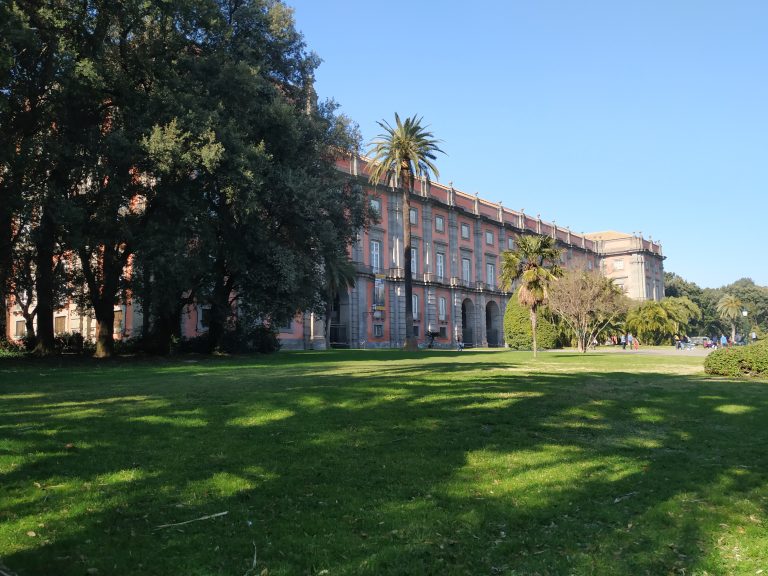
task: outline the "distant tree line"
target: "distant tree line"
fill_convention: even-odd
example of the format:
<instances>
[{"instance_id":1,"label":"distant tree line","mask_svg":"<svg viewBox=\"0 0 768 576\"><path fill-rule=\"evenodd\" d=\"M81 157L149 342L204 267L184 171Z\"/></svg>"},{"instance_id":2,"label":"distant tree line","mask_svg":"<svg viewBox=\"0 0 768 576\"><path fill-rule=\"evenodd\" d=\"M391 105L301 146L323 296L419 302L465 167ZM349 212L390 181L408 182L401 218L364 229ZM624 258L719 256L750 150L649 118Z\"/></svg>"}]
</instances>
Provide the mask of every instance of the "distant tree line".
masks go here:
<instances>
[{"instance_id":1,"label":"distant tree line","mask_svg":"<svg viewBox=\"0 0 768 576\"><path fill-rule=\"evenodd\" d=\"M674 273L665 273L665 295L687 297L701 309L701 318L691 325L692 334L705 335L727 334L737 331L743 335L755 331L759 336L768 332L768 287L757 285L751 278L743 278L719 288L702 288L692 282L687 281Z\"/></svg>"},{"instance_id":2,"label":"distant tree line","mask_svg":"<svg viewBox=\"0 0 768 576\"><path fill-rule=\"evenodd\" d=\"M203 302L210 306L209 348L220 347L227 333L253 322L281 326L299 310L325 310L325 273L347 260L347 248L370 215L363 191L334 170L334 158L358 150L359 133L331 102L317 102L312 79L319 60L295 30L292 11L279 0L159 0L118 2L9 0L0 4L0 335L6 335L6 306L10 296L20 305L39 355L54 352L53 311L72 298L91 311L97 324L96 356L109 356L113 350L114 307L119 301L137 300L145 316L142 338L147 348L165 353L179 332L181 312L187 304Z\"/></svg>"}]
</instances>

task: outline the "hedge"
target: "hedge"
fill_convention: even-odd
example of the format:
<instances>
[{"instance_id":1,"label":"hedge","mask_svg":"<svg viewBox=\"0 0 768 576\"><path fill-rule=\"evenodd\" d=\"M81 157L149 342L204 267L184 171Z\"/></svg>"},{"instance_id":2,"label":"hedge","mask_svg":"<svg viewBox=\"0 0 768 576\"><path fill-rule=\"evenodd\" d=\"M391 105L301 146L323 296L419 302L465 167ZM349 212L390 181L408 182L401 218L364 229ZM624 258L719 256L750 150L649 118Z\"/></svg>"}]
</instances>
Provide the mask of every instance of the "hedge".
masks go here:
<instances>
[{"instance_id":1,"label":"hedge","mask_svg":"<svg viewBox=\"0 0 768 576\"><path fill-rule=\"evenodd\" d=\"M764 340L754 344L716 350L707 356L704 364L705 372L709 374L733 377L748 376L768 376L768 340Z\"/></svg>"},{"instance_id":2,"label":"hedge","mask_svg":"<svg viewBox=\"0 0 768 576\"><path fill-rule=\"evenodd\" d=\"M506 342L509 348L517 350L532 350L532 335L529 309L520 305L516 291L508 301L504 317L504 330ZM540 309L537 318L537 348L542 349L550 349L559 347L558 330L547 316L545 309Z\"/></svg>"}]
</instances>

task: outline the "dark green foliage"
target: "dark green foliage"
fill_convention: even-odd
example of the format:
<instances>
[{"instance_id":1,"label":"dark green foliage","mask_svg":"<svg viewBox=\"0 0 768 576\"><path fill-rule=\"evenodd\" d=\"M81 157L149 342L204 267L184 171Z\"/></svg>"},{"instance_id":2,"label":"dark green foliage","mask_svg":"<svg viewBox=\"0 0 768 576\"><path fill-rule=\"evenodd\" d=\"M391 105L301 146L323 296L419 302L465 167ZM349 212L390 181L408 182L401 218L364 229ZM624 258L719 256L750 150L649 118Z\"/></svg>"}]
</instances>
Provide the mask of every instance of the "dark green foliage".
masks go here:
<instances>
[{"instance_id":1,"label":"dark green foliage","mask_svg":"<svg viewBox=\"0 0 768 576\"><path fill-rule=\"evenodd\" d=\"M81 333L75 332L68 332L64 333L56 334L55 345L57 352L62 353L68 353L79 354L83 353L85 341Z\"/></svg>"},{"instance_id":2,"label":"dark green foliage","mask_svg":"<svg viewBox=\"0 0 768 576\"><path fill-rule=\"evenodd\" d=\"M279 324L303 309L321 309L326 294L321 282L323 256L333 248L344 250L366 221L368 209L362 189L345 184L334 165L335 156L357 150L359 135L333 102L318 102L312 83L318 60L295 29L291 10L279 0L131 2L14 2L0 4L0 196L0 297L5 302L14 218L28 226L35 267L34 294L37 305L38 346L53 348L52 314L56 295L55 256L67 252L79 260L77 285L88 286L81 296L97 320L97 356L109 356L113 350L114 306L129 289L142 306L148 328L142 335L149 349L166 354L173 338L178 338L179 317L185 305L203 302L211 306L210 347L220 349L236 303L252 317Z\"/></svg>"},{"instance_id":3,"label":"dark green foliage","mask_svg":"<svg viewBox=\"0 0 768 576\"><path fill-rule=\"evenodd\" d=\"M264 325L256 325L249 329L238 327L238 329L225 332L222 345L223 350L230 353L248 353L253 352L269 354L277 351L281 348L277 330Z\"/></svg>"},{"instance_id":4,"label":"dark green foliage","mask_svg":"<svg viewBox=\"0 0 768 576\"><path fill-rule=\"evenodd\" d=\"M4 337L0 336L0 358L20 357L24 355L27 350L23 343L19 343L9 340Z\"/></svg>"},{"instance_id":5,"label":"dark green foliage","mask_svg":"<svg viewBox=\"0 0 768 576\"><path fill-rule=\"evenodd\" d=\"M768 340L764 340L757 343L744 346L720 349L713 352L706 358L704 365L705 371L709 374L733 377L748 376L768 376Z\"/></svg>"},{"instance_id":6,"label":"dark green foliage","mask_svg":"<svg viewBox=\"0 0 768 576\"><path fill-rule=\"evenodd\" d=\"M507 345L513 350L531 350L533 342L530 315L530 310L520 304L516 293L509 298L504 317L504 332ZM559 338L559 331L546 312L546 307L539 311L537 326L537 346L542 349L549 349L562 347Z\"/></svg>"},{"instance_id":7,"label":"dark green foliage","mask_svg":"<svg viewBox=\"0 0 768 576\"><path fill-rule=\"evenodd\" d=\"M240 323L235 329L224 331L220 346L220 351L232 354L257 353L269 354L278 351L281 345L279 339L277 330L263 325L256 325L249 329L244 329ZM176 347L176 351L180 353L208 353L212 347L210 337L208 333L198 337L181 339Z\"/></svg>"}]
</instances>

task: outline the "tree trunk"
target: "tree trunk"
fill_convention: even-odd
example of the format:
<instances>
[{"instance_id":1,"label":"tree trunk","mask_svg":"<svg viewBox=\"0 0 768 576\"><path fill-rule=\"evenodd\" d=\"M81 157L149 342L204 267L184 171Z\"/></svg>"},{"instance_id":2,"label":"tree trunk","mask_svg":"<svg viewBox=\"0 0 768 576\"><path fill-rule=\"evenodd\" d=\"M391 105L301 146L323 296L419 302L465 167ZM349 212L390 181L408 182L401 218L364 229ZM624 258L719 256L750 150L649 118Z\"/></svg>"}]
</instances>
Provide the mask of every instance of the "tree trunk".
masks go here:
<instances>
[{"instance_id":1,"label":"tree trunk","mask_svg":"<svg viewBox=\"0 0 768 576\"><path fill-rule=\"evenodd\" d=\"M112 357L114 350L114 339L113 335L114 327L114 305L112 301L108 299L102 299L98 307L95 307L95 314L97 322L96 349L94 356L96 358L103 358Z\"/></svg>"},{"instance_id":2,"label":"tree trunk","mask_svg":"<svg viewBox=\"0 0 768 576\"><path fill-rule=\"evenodd\" d=\"M412 184L412 179L410 171L403 171L402 176L403 182L400 183L403 190L403 206L402 210L403 230L403 245L404 255L403 259L404 271L405 320L406 337L405 340L405 350L410 351L418 350L418 340L414 335L413 296L413 284L411 268L412 266L412 258L411 251L412 247L410 215L410 195Z\"/></svg>"},{"instance_id":3,"label":"tree trunk","mask_svg":"<svg viewBox=\"0 0 768 576\"><path fill-rule=\"evenodd\" d=\"M97 323L96 358L103 358L111 356L114 350L114 306L117 301L119 284L123 269L129 253L125 246L121 254L116 246L104 245L101 249L100 259L96 265L101 267L97 275L94 271L90 253L85 248L79 251L82 269L85 276L89 291L89 296Z\"/></svg>"},{"instance_id":4,"label":"tree trunk","mask_svg":"<svg viewBox=\"0 0 768 576\"><path fill-rule=\"evenodd\" d=\"M731 343L732 345L735 344L736 338L736 327L734 322L732 322L731 325L732 330L731 333Z\"/></svg>"},{"instance_id":5,"label":"tree trunk","mask_svg":"<svg viewBox=\"0 0 768 576\"><path fill-rule=\"evenodd\" d=\"M335 297L332 292L329 292L327 298L325 310L325 323L324 327L326 344L326 350L331 350L331 318L333 310L333 305Z\"/></svg>"},{"instance_id":6,"label":"tree trunk","mask_svg":"<svg viewBox=\"0 0 768 576\"><path fill-rule=\"evenodd\" d=\"M45 207L41 218L36 245L36 262L35 291L37 319L37 340L34 350L35 355L46 356L55 354L53 317L54 311L54 268L53 264L55 237L54 225L49 214L49 207Z\"/></svg>"},{"instance_id":7,"label":"tree trunk","mask_svg":"<svg viewBox=\"0 0 768 576\"><path fill-rule=\"evenodd\" d=\"M535 359L537 356L537 338L536 334L537 324L537 316L536 309L532 307L530 313L532 332L533 355Z\"/></svg>"},{"instance_id":8,"label":"tree trunk","mask_svg":"<svg viewBox=\"0 0 768 576\"><path fill-rule=\"evenodd\" d=\"M141 305L143 314L142 318L141 337L145 347L147 345L150 334L152 307L152 275L149 265L145 263L142 269L142 288Z\"/></svg>"},{"instance_id":9,"label":"tree trunk","mask_svg":"<svg viewBox=\"0 0 768 576\"><path fill-rule=\"evenodd\" d=\"M224 266L218 266L218 272L212 296L211 303L210 320L208 334L210 340L209 344L209 348L211 352L217 351L221 349L226 328L226 322L231 311L229 304L230 293L229 286L229 282L225 278Z\"/></svg>"},{"instance_id":10,"label":"tree trunk","mask_svg":"<svg viewBox=\"0 0 768 576\"><path fill-rule=\"evenodd\" d=\"M13 216L8 202L4 200L0 204L0 341L6 340L9 334L8 317L9 312L8 307L8 289L12 263ZM5 193L9 193L5 188Z\"/></svg>"}]
</instances>

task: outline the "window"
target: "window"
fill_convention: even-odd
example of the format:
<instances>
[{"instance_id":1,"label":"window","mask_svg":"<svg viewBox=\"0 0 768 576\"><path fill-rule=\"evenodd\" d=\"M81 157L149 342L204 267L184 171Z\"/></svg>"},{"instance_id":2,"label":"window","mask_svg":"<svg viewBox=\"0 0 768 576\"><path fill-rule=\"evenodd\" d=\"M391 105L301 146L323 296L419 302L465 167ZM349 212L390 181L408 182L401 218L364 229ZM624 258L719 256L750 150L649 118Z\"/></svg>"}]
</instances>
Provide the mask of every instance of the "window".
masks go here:
<instances>
[{"instance_id":1,"label":"window","mask_svg":"<svg viewBox=\"0 0 768 576\"><path fill-rule=\"evenodd\" d=\"M381 268L381 242L377 240L371 240L370 245L370 263L374 273L378 273Z\"/></svg>"},{"instance_id":2,"label":"window","mask_svg":"<svg viewBox=\"0 0 768 576\"><path fill-rule=\"evenodd\" d=\"M381 215L381 201L378 199L371 199L370 202L371 209L379 215Z\"/></svg>"},{"instance_id":3,"label":"window","mask_svg":"<svg viewBox=\"0 0 768 576\"><path fill-rule=\"evenodd\" d=\"M419 337L419 326L417 325L413 325L413 336L417 338Z\"/></svg>"},{"instance_id":4,"label":"window","mask_svg":"<svg viewBox=\"0 0 768 576\"><path fill-rule=\"evenodd\" d=\"M493 245L494 243L494 235L492 231L486 231L485 236L487 245Z\"/></svg>"},{"instance_id":5,"label":"window","mask_svg":"<svg viewBox=\"0 0 768 576\"><path fill-rule=\"evenodd\" d=\"M279 327L279 331L282 332L291 332L293 329L293 320L291 319L284 325Z\"/></svg>"},{"instance_id":6,"label":"window","mask_svg":"<svg viewBox=\"0 0 768 576\"><path fill-rule=\"evenodd\" d=\"M438 302L438 321L446 321L446 297L439 297Z\"/></svg>"},{"instance_id":7,"label":"window","mask_svg":"<svg viewBox=\"0 0 768 576\"><path fill-rule=\"evenodd\" d=\"M384 328L382 324L374 324L373 327L373 336L376 337L383 337L384 333Z\"/></svg>"},{"instance_id":8,"label":"window","mask_svg":"<svg viewBox=\"0 0 768 576\"><path fill-rule=\"evenodd\" d=\"M471 264L469 258L462 258L462 279L466 282L470 282L471 272Z\"/></svg>"},{"instance_id":9,"label":"window","mask_svg":"<svg viewBox=\"0 0 768 576\"><path fill-rule=\"evenodd\" d=\"M419 313L418 315L419 310L418 306L419 302L419 298L418 295L414 294L412 296L412 305L413 317L416 321L419 317Z\"/></svg>"},{"instance_id":10,"label":"window","mask_svg":"<svg viewBox=\"0 0 768 576\"><path fill-rule=\"evenodd\" d=\"M413 275L417 274L418 270L418 251L416 248L412 248L411 251L411 271L412 275Z\"/></svg>"},{"instance_id":11,"label":"window","mask_svg":"<svg viewBox=\"0 0 768 576\"><path fill-rule=\"evenodd\" d=\"M507 238L507 246L509 250L514 250L514 238L510 236L510 237Z\"/></svg>"},{"instance_id":12,"label":"window","mask_svg":"<svg viewBox=\"0 0 768 576\"><path fill-rule=\"evenodd\" d=\"M461 226L461 237L464 239L469 239L470 235L470 229L468 224L462 223Z\"/></svg>"},{"instance_id":13,"label":"window","mask_svg":"<svg viewBox=\"0 0 768 576\"><path fill-rule=\"evenodd\" d=\"M26 334L26 325L25 320L17 320L15 323L15 338L18 339L24 338Z\"/></svg>"},{"instance_id":14,"label":"window","mask_svg":"<svg viewBox=\"0 0 768 576\"><path fill-rule=\"evenodd\" d=\"M435 227L436 231L443 232L444 230L444 218L441 216L436 216L435 221Z\"/></svg>"},{"instance_id":15,"label":"window","mask_svg":"<svg viewBox=\"0 0 768 576\"><path fill-rule=\"evenodd\" d=\"M613 262L613 266L614 270L623 270L624 268L624 263L623 259L618 259Z\"/></svg>"},{"instance_id":16,"label":"window","mask_svg":"<svg viewBox=\"0 0 768 576\"><path fill-rule=\"evenodd\" d=\"M204 331L209 329L211 317L211 309L210 305L205 305L201 306L198 306L198 331Z\"/></svg>"},{"instance_id":17,"label":"window","mask_svg":"<svg viewBox=\"0 0 768 576\"><path fill-rule=\"evenodd\" d=\"M590 260L588 260L587 263L587 269L591 271L592 269L593 271L593 262Z\"/></svg>"},{"instance_id":18,"label":"window","mask_svg":"<svg viewBox=\"0 0 768 576\"><path fill-rule=\"evenodd\" d=\"M410 210L410 214L409 218L410 222L412 225L416 225L418 222L418 214L417 209L411 208Z\"/></svg>"},{"instance_id":19,"label":"window","mask_svg":"<svg viewBox=\"0 0 768 576\"><path fill-rule=\"evenodd\" d=\"M385 304L385 286L383 278L376 278L374 284L374 295L373 302L374 306L379 307L383 307Z\"/></svg>"},{"instance_id":20,"label":"window","mask_svg":"<svg viewBox=\"0 0 768 576\"><path fill-rule=\"evenodd\" d=\"M486 269L487 283L491 288L495 288L495 278L496 280L495 264L487 263L486 265Z\"/></svg>"},{"instance_id":21,"label":"window","mask_svg":"<svg viewBox=\"0 0 768 576\"><path fill-rule=\"evenodd\" d=\"M122 310L114 310L113 332L116 334L123 332L123 320L124 318Z\"/></svg>"},{"instance_id":22,"label":"window","mask_svg":"<svg viewBox=\"0 0 768 576\"><path fill-rule=\"evenodd\" d=\"M447 338L447 327L445 326L440 326L439 329L439 337L442 338Z\"/></svg>"},{"instance_id":23,"label":"window","mask_svg":"<svg viewBox=\"0 0 768 576\"><path fill-rule=\"evenodd\" d=\"M66 332L66 316L58 316L54 318L54 334L60 334Z\"/></svg>"},{"instance_id":24,"label":"window","mask_svg":"<svg viewBox=\"0 0 768 576\"><path fill-rule=\"evenodd\" d=\"M444 263L445 257L443 253L438 252L436 255L436 274L438 279L443 279L445 274Z\"/></svg>"}]
</instances>

